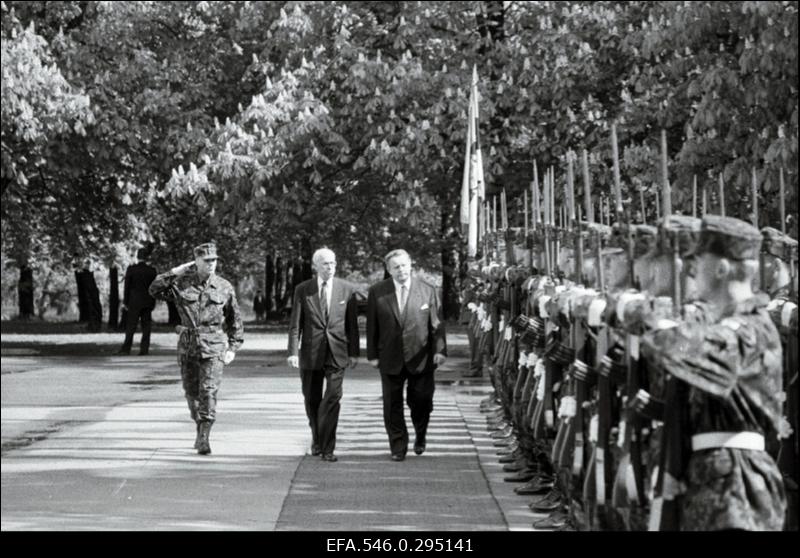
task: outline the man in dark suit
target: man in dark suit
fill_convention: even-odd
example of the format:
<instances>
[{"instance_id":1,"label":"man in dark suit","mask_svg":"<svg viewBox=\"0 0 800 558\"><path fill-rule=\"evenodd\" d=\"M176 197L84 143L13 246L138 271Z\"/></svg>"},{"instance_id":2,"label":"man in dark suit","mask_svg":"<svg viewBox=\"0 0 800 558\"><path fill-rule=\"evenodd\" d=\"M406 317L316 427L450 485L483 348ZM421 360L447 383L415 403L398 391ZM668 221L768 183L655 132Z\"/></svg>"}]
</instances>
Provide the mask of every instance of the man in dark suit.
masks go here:
<instances>
[{"instance_id":1,"label":"man in dark suit","mask_svg":"<svg viewBox=\"0 0 800 558\"><path fill-rule=\"evenodd\" d=\"M386 267L391 277L374 285L369 289L367 311L367 346L369 362L380 370L383 396L384 420L390 444L392 461L405 460L408 444L408 434L403 412L403 386L408 381L407 397L416 436L413 451L419 456L425 451L428 422L433 408L434 369L446 361L445 329L441 317L441 310L436 289L418 278L411 278L411 259L405 250L394 250L385 257Z\"/></svg>"},{"instance_id":2,"label":"man in dark suit","mask_svg":"<svg viewBox=\"0 0 800 558\"><path fill-rule=\"evenodd\" d=\"M124 286L123 309L127 310L126 331L125 341L117 354L130 354L133 338L138 323L141 319L142 332L139 355L147 355L149 350L151 327L151 317L155 304L155 299L149 294L149 288L157 274L156 269L146 263L147 255L147 249L139 249L137 253L137 263L128 267L125 275Z\"/></svg>"},{"instance_id":3,"label":"man in dark suit","mask_svg":"<svg viewBox=\"0 0 800 558\"><path fill-rule=\"evenodd\" d=\"M305 406L312 434L312 455L321 455L323 460L330 462L338 461L334 453L343 379L345 370L356 366L359 353L359 337L357 317L356 289L352 284L334 277L336 266L335 254L326 247L316 251L312 260L317 276L301 283L295 289L289 331L289 365L300 370ZM326 384L323 396L323 380Z\"/></svg>"}]
</instances>

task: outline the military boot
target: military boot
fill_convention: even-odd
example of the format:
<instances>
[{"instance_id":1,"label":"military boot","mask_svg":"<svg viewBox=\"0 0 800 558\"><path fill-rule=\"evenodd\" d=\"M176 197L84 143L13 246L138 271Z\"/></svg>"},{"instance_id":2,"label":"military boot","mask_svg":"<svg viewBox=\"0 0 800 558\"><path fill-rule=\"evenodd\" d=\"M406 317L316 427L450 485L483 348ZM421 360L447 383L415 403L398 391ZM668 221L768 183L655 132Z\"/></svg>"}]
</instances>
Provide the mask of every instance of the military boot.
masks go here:
<instances>
[{"instance_id":1,"label":"military boot","mask_svg":"<svg viewBox=\"0 0 800 558\"><path fill-rule=\"evenodd\" d=\"M199 454L206 455L211 453L210 443L209 439L212 423L208 421L204 421L199 423L199 432L200 438L197 450Z\"/></svg>"},{"instance_id":2,"label":"military boot","mask_svg":"<svg viewBox=\"0 0 800 558\"><path fill-rule=\"evenodd\" d=\"M193 448L198 450L201 442L201 434L200 423L198 420L196 423L196 437Z\"/></svg>"}]
</instances>

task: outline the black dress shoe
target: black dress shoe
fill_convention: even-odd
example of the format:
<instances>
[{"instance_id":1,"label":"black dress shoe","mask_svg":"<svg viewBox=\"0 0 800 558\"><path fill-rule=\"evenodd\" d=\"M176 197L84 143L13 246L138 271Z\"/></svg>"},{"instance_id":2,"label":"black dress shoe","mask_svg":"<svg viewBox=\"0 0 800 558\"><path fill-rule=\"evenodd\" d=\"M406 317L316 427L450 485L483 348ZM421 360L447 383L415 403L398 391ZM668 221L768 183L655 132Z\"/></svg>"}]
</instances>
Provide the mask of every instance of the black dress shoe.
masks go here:
<instances>
[{"instance_id":1,"label":"black dress shoe","mask_svg":"<svg viewBox=\"0 0 800 558\"><path fill-rule=\"evenodd\" d=\"M560 510L555 510L546 518L533 523L533 528L544 529L559 529L564 526L568 525L569 516L565 511L558 509Z\"/></svg>"},{"instance_id":2,"label":"black dress shoe","mask_svg":"<svg viewBox=\"0 0 800 558\"><path fill-rule=\"evenodd\" d=\"M150 353L147 351L141 351L137 354L140 356L146 356Z\"/></svg>"},{"instance_id":3,"label":"black dress shoe","mask_svg":"<svg viewBox=\"0 0 800 558\"><path fill-rule=\"evenodd\" d=\"M311 455L314 456L319 456L323 455L321 449L317 446L312 445L311 451Z\"/></svg>"},{"instance_id":4,"label":"black dress shoe","mask_svg":"<svg viewBox=\"0 0 800 558\"><path fill-rule=\"evenodd\" d=\"M505 463L501 469L505 472L511 472L509 473L517 472L530 467L525 459L518 459L509 463Z\"/></svg>"},{"instance_id":5,"label":"black dress shoe","mask_svg":"<svg viewBox=\"0 0 800 558\"><path fill-rule=\"evenodd\" d=\"M498 458L498 463L505 464L512 463L518 460L523 456L521 451L517 450L509 453L506 453Z\"/></svg>"},{"instance_id":6,"label":"black dress shoe","mask_svg":"<svg viewBox=\"0 0 800 558\"><path fill-rule=\"evenodd\" d=\"M405 455L401 453L391 454L391 460L397 462L402 461L405 459Z\"/></svg>"},{"instance_id":7,"label":"black dress shoe","mask_svg":"<svg viewBox=\"0 0 800 558\"><path fill-rule=\"evenodd\" d=\"M551 492L543 499L529 505L530 509L535 512L543 513L555 511L562 506L560 495L553 490L554 496Z\"/></svg>"},{"instance_id":8,"label":"black dress shoe","mask_svg":"<svg viewBox=\"0 0 800 558\"><path fill-rule=\"evenodd\" d=\"M419 455L423 454L426 448L426 444L425 443L417 444L415 442L414 449L414 454Z\"/></svg>"},{"instance_id":9,"label":"black dress shoe","mask_svg":"<svg viewBox=\"0 0 800 558\"><path fill-rule=\"evenodd\" d=\"M533 478L526 484L520 487L515 488L515 493L522 495L539 495L544 494L552 490L554 486L553 478L541 475L538 475Z\"/></svg>"},{"instance_id":10,"label":"black dress shoe","mask_svg":"<svg viewBox=\"0 0 800 558\"><path fill-rule=\"evenodd\" d=\"M539 472L533 469L527 468L509 476L504 477L503 480L506 482L527 482L531 480Z\"/></svg>"},{"instance_id":11,"label":"black dress shoe","mask_svg":"<svg viewBox=\"0 0 800 558\"><path fill-rule=\"evenodd\" d=\"M338 458L332 453L328 453L330 454L325 454L322 456L322 460L325 461L330 462L334 462L338 461Z\"/></svg>"}]
</instances>

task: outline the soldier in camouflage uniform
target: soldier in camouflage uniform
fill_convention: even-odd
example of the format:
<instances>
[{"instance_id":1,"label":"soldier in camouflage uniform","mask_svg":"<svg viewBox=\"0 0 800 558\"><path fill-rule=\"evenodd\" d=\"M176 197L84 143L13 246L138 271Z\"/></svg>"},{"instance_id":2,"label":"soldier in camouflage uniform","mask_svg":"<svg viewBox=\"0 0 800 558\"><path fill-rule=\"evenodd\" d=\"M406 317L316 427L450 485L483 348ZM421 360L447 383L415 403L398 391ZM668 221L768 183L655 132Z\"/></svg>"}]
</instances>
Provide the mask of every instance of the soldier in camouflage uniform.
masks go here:
<instances>
[{"instance_id":1,"label":"soldier in camouflage uniform","mask_svg":"<svg viewBox=\"0 0 800 558\"><path fill-rule=\"evenodd\" d=\"M775 461L765 449L775 439L781 422L781 403L776 395L782 392L782 353L779 335L766 309L768 297L752 293L751 284L757 274L761 235L759 231L745 222L728 217L705 216L702 223L698 245L691 263L698 297L710 305L704 323L663 324L641 338L641 356L667 374L666 407L671 410L666 416L659 474L651 517L651 528L690 530L779 530L783 527L786 499L782 478Z\"/></svg>"},{"instance_id":2,"label":"soldier in camouflage uniform","mask_svg":"<svg viewBox=\"0 0 800 558\"><path fill-rule=\"evenodd\" d=\"M783 369L784 373L783 379L785 392L784 413L787 419L784 425L785 429L777 451L776 460L783 473L788 503L785 530L796 531L798 527L798 485L800 481L800 454L798 442L798 433L800 429L798 406L800 395L798 387L798 339L796 267L798 254L798 242L774 228L766 227L761 230L763 238L762 253L761 289L773 298L767 308L782 338L784 357Z\"/></svg>"},{"instance_id":3,"label":"soldier in camouflage uniform","mask_svg":"<svg viewBox=\"0 0 800 558\"><path fill-rule=\"evenodd\" d=\"M470 358L469 369L462 372L462 376L467 377L480 377L483 375L482 366L482 356L478 349L478 338L476 334L478 292L481 287L481 282L480 272L475 268L470 268L465 279L462 293L461 310L459 322L461 324L467 325L467 330Z\"/></svg>"},{"instance_id":4,"label":"soldier in camouflage uniform","mask_svg":"<svg viewBox=\"0 0 800 558\"><path fill-rule=\"evenodd\" d=\"M216 399L222 377L224 365L233 361L236 351L243 342L243 329L241 316L234 289L228 281L216 275L217 252L215 244L207 243L196 247L194 251L195 261L186 263L156 277L148 290L154 298L175 302L183 323L176 328L179 334L178 354L184 391L192 418L197 426L196 448L199 454L211 454L209 435L216 416Z\"/></svg>"}]
</instances>

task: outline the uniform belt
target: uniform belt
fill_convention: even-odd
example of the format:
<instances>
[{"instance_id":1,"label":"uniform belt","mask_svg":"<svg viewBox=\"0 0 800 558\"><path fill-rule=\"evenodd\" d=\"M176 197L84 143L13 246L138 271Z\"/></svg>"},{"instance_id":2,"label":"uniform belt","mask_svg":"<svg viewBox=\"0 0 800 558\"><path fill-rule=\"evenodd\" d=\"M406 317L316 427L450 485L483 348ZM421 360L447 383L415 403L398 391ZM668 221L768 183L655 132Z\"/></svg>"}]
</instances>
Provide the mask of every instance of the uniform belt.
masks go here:
<instances>
[{"instance_id":1,"label":"uniform belt","mask_svg":"<svg viewBox=\"0 0 800 558\"><path fill-rule=\"evenodd\" d=\"M700 434L693 435L691 440L693 451L698 451L715 448L731 448L761 451L765 451L765 439L762 434L755 432L709 432Z\"/></svg>"},{"instance_id":2,"label":"uniform belt","mask_svg":"<svg viewBox=\"0 0 800 558\"><path fill-rule=\"evenodd\" d=\"M220 326L203 326L191 327L180 325L176 326L176 332L181 335L184 331L196 333L216 333L222 331Z\"/></svg>"}]
</instances>

